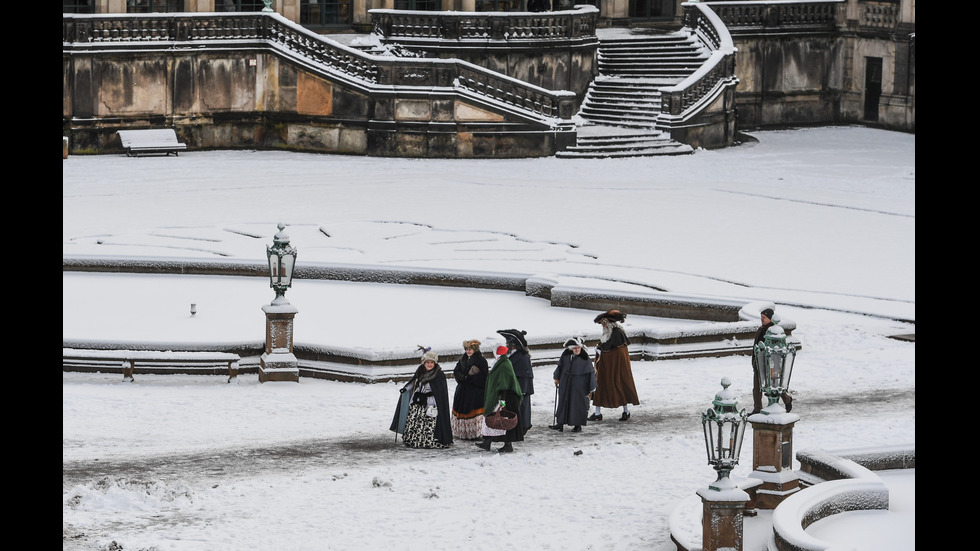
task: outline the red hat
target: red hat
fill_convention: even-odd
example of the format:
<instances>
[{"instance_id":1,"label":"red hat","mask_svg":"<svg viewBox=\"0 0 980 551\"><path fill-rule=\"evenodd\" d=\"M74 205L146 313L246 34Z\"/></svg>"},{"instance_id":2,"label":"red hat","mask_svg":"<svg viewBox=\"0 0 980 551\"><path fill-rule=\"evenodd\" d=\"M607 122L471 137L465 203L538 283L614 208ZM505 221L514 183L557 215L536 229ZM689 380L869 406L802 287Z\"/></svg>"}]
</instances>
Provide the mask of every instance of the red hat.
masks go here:
<instances>
[{"instance_id":1,"label":"red hat","mask_svg":"<svg viewBox=\"0 0 980 551\"><path fill-rule=\"evenodd\" d=\"M501 345L496 348L496 355L499 356L503 356L507 354L509 350L507 346Z\"/></svg>"}]
</instances>

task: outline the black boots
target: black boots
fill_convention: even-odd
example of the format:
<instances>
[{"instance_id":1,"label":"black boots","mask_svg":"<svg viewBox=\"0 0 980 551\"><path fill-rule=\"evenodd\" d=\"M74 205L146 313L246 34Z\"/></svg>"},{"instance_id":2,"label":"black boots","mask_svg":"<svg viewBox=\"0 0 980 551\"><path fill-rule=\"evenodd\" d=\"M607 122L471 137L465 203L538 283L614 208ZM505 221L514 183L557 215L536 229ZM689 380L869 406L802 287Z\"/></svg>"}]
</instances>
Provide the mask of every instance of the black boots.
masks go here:
<instances>
[{"instance_id":1,"label":"black boots","mask_svg":"<svg viewBox=\"0 0 980 551\"><path fill-rule=\"evenodd\" d=\"M604 419L603 418L602 414L598 414L592 413L588 418L589 421L601 421Z\"/></svg>"},{"instance_id":2,"label":"black boots","mask_svg":"<svg viewBox=\"0 0 980 551\"><path fill-rule=\"evenodd\" d=\"M792 404L793 400L791 396L787 393L783 393L781 397L783 401L785 408L786 413L790 413L792 409Z\"/></svg>"},{"instance_id":3,"label":"black boots","mask_svg":"<svg viewBox=\"0 0 980 551\"><path fill-rule=\"evenodd\" d=\"M549 425L549 428L555 430L560 431L558 432L563 432L563 425L559 424L554 424L556 425Z\"/></svg>"},{"instance_id":4,"label":"black boots","mask_svg":"<svg viewBox=\"0 0 980 551\"><path fill-rule=\"evenodd\" d=\"M479 442L475 444L476 446L485 450L486 451L490 451L491 447L491 438L489 437L484 437L482 442Z\"/></svg>"},{"instance_id":5,"label":"black boots","mask_svg":"<svg viewBox=\"0 0 980 551\"><path fill-rule=\"evenodd\" d=\"M583 431L581 425L576 425L572 428L571 432L575 433Z\"/></svg>"},{"instance_id":6,"label":"black boots","mask_svg":"<svg viewBox=\"0 0 980 551\"><path fill-rule=\"evenodd\" d=\"M622 421L626 421L630 419L631 414L628 412L623 412L623 413L620 419L618 420Z\"/></svg>"},{"instance_id":7,"label":"black boots","mask_svg":"<svg viewBox=\"0 0 980 551\"><path fill-rule=\"evenodd\" d=\"M510 453L514 451L511 442L506 442L504 446L498 450L498 453Z\"/></svg>"}]
</instances>

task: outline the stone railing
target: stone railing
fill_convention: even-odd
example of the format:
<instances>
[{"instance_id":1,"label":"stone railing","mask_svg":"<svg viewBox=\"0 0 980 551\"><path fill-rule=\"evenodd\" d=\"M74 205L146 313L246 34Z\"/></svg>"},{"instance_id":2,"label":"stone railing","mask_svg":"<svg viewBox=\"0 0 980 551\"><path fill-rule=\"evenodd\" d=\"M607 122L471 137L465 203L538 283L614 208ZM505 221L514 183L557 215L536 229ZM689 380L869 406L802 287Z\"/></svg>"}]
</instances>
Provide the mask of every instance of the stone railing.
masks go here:
<instances>
[{"instance_id":1,"label":"stone railing","mask_svg":"<svg viewBox=\"0 0 980 551\"><path fill-rule=\"evenodd\" d=\"M891 2L867 2L860 5L861 10L859 24L862 27L871 28L881 30L888 30L897 28L901 20L901 8L900 4Z\"/></svg>"},{"instance_id":2,"label":"stone railing","mask_svg":"<svg viewBox=\"0 0 980 551\"><path fill-rule=\"evenodd\" d=\"M386 40L425 39L474 41L501 40L538 40L573 39L581 37L594 37L599 12L594 6L583 5L571 10L539 13L513 12L438 12L376 9L370 10L373 32Z\"/></svg>"},{"instance_id":3,"label":"stone railing","mask_svg":"<svg viewBox=\"0 0 980 551\"><path fill-rule=\"evenodd\" d=\"M63 50L138 48L142 49L220 47L249 45L256 48L271 47L295 58L311 69L341 75L367 89L404 85L416 87L447 88L500 102L508 109L553 126L569 124L575 108L575 93L547 90L462 61L374 56L344 45L312 32L276 14L253 14L229 14L89 15L67 14L63 15ZM411 75L411 82L400 82L391 75Z\"/></svg>"},{"instance_id":4,"label":"stone railing","mask_svg":"<svg viewBox=\"0 0 980 551\"><path fill-rule=\"evenodd\" d=\"M815 32L831 32L837 29L840 8L846 0L828 0L816 2L811 1L799 2L781 1L777 2L733 1L710 2L709 4L728 29L732 35L747 34L763 32L770 33L790 32L794 33Z\"/></svg>"},{"instance_id":5,"label":"stone railing","mask_svg":"<svg viewBox=\"0 0 980 551\"><path fill-rule=\"evenodd\" d=\"M735 49L730 35L718 16L711 9L714 4L694 3L684 3L683 27L692 30L693 34L711 53L709 59L694 73L679 84L661 89L662 97L661 113L658 117L657 128L669 128L674 124L685 119L694 113L698 107L705 105L720 94L725 86L735 86L738 81L735 75Z\"/></svg>"},{"instance_id":6,"label":"stone railing","mask_svg":"<svg viewBox=\"0 0 980 551\"><path fill-rule=\"evenodd\" d=\"M457 69L456 87L468 90L477 94L519 109L532 112L542 116L567 121L574 115L576 107L576 95L569 91L549 91L466 62L455 62Z\"/></svg>"}]
</instances>

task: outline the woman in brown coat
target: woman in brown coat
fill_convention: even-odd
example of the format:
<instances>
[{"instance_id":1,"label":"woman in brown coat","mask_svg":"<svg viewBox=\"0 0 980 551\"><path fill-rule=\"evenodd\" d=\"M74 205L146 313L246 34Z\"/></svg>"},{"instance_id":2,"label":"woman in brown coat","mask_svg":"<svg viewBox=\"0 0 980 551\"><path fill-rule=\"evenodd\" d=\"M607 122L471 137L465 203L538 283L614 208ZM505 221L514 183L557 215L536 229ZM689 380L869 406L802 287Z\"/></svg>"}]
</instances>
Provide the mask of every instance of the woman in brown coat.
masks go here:
<instances>
[{"instance_id":1,"label":"woman in brown coat","mask_svg":"<svg viewBox=\"0 0 980 551\"><path fill-rule=\"evenodd\" d=\"M630 342L621 324L627 315L618 310L610 310L597 316L593 321L603 326L603 332L596 350L597 355L595 363L597 386L593 396L595 412L587 419L600 422L603 418L601 411L601 407L623 407L623 412L620 421L627 421L630 417L628 404L638 405L639 401L632 373L628 349Z\"/></svg>"}]
</instances>

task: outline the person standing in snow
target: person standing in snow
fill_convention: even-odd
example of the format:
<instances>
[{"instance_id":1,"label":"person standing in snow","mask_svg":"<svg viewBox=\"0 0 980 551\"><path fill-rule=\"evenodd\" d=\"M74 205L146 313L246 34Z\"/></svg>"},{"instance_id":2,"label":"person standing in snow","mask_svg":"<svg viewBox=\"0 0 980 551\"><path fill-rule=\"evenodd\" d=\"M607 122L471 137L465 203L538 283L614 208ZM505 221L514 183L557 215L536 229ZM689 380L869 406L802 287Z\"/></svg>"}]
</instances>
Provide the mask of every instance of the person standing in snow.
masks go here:
<instances>
[{"instance_id":1,"label":"person standing in snow","mask_svg":"<svg viewBox=\"0 0 980 551\"><path fill-rule=\"evenodd\" d=\"M588 395L596 389L597 384L594 366L582 339L577 337L571 337L565 343L565 349L559 359L553 377L558 390L555 419L555 424L548 427L563 432L565 424L574 425L570 432L580 432L587 421L590 400Z\"/></svg>"},{"instance_id":2,"label":"person standing in snow","mask_svg":"<svg viewBox=\"0 0 980 551\"><path fill-rule=\"evenodd\" d=\"M757 344L764 341L765 333L776 324L773 319L775 315L773 308L767 308L761 311L760 316L761 325L756 334L754 339L752 359L753 381L753 409L752 414L760 413L763 408L763 394L761 386L761 378L756 358L754 351ZM792 398L786 391L781 396L787 414L792 410Z\"/></svg>"},{"instance_id":3,"label":"person standing in snow","mask_svg":"<svg viewBox=\"0 0 980 551\"><path fill-rule=\"evenodd\" d=\"M497 332L505 337L510 359L516 376L522 390L521 413L521 426L525 434L531 427L531 397L534 393L533 379L534 377L533 370L525 336L527 332L515 329L497 330Z\"/></svg>"},{"instance_id":4,"label":"person standing in snow","mask_svg":"<svg viewBox=\"0 0 980 551\"><path fill-rule=\"evenodd\" d=\"M416 448L443 448L451 446L453 442L449 411L448 387L446 377L438 363L438 356L429 349L421 347L424 351L421 364L408 382L401 390L403 397L410 396L404 427L403 440L407 447ZM390 429L397 432L400 422L401 408L398 408Z\"/></svg>"},{"instance_id":5,"label":"person standing in snow","mask_svg":"<svg viewBox=\"0 0 980 551\"><path fill-rule=\"evenodd\" d=\"M453 436L458 439L471 440L480 438L483 419L485 390L489 369L488 363L480 351L481 341L475 339L463 341L464 351L454 369L454 378L457 384L454 396L451 421Z\"/></svg>"},{"instance_id":6,"label":"person standing in snow","mask_svg":"<svg viewBox=\"0 0 980 551\"><path fill-rule=\"evenodd\" d=\"M504 442L504 446L497 451L503 453L513 452L512 442L524 440L521 419L521 411L522 391L514 372L513 366L508 356L509 349L505 346L498 346L495 352L495 364L490 370L486 385L484 403L484 413L488 414L501 407L517 414L518 422L516 426L501 435L494 434L493 430L483 424L483 440L475 445L487 451L491 450L491 442Z\"/></svg>"},{"instance_id":7,"label":"person standing in snow","mask_svg":"<svg viewBox=\"0 0 980 551\"><path fill-rule=\"evenodd\" d=\"M597 380L597 386L593 396L595 411L588 419L601 421L603 417L601 411L601 407L624 407L620 421L626 421L631 417L628 404L638 405L639 401L632 373L628 347L630 342L621 324L625 320L626 314L614 309L598 315L593 321L603 326L600 342L596 348L596 360L595 365Z\"/></svg>"}]
</instances>

